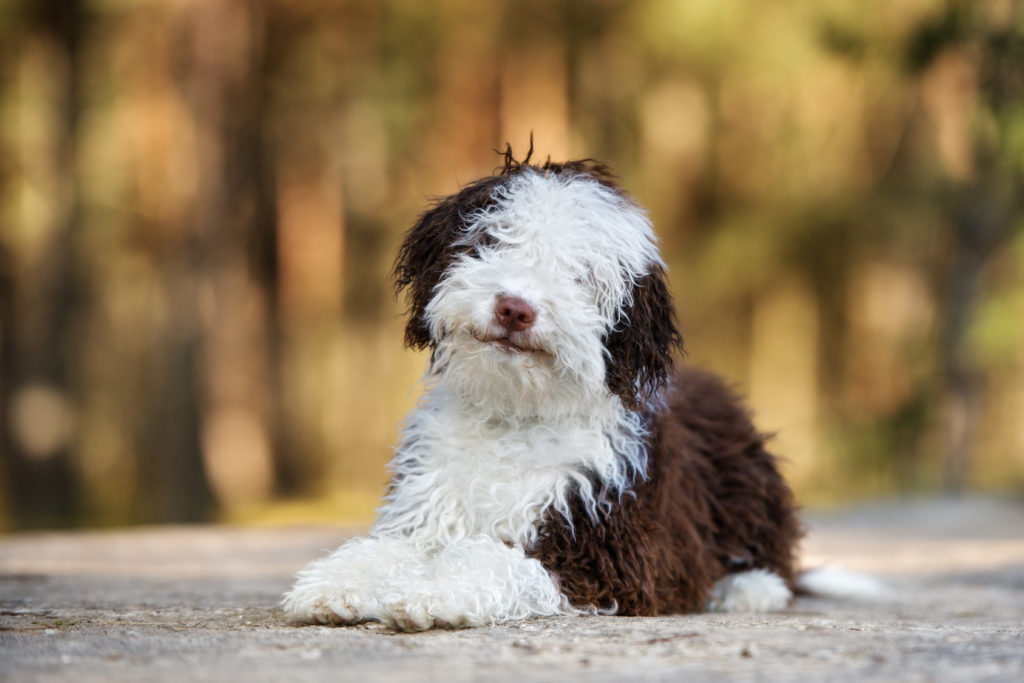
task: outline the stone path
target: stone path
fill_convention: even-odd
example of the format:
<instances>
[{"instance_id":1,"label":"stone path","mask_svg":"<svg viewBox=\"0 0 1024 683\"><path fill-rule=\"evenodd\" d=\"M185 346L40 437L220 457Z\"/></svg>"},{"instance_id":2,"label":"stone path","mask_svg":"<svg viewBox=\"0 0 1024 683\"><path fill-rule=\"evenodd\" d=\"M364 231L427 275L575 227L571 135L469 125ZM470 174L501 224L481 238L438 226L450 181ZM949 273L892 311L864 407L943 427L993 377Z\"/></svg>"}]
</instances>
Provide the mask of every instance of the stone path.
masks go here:
<instances>
[{"instance_id":1,"label":"stone path","mask_svg":"<svg viewBox=\"0 0 1024 683\"><path fill-rule=\"evenodd\" d=\"M599 617L544 619L485 629L398 635L374 624L350 628L294 627L285 622L275 605L296 570L352 533L351 529L154 528L109 532L31 534L0 537L0 681L140 681L299 680L328 677L333 680L560 681L576 678L589 680L1024 681L1024 504L972 499L869 505L831 515L809 515L812 531L805 543L805 565L832 563L886 577L898 598L886 604L847 604L801 597L784 613L753 616L694 615L660 618Z\"/></svg>"}]
</instances>

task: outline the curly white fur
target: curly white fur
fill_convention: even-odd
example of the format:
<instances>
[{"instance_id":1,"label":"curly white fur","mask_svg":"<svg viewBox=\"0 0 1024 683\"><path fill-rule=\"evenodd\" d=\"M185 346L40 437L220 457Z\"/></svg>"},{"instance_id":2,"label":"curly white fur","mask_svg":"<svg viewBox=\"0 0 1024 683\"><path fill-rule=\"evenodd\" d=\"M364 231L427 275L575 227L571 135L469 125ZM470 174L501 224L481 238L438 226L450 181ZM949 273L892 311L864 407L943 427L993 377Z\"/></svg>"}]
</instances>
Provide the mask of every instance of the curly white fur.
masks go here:
<instances>
[{"instance_id":1,"label":"curly white fur","mask_svg":"<svg viewBox=\"0 0 1024 683\"><path fill-rule=\"evenodd\" d=\"M314 562L304 571L286 599L287 613L303 621L324 624L354 623L376 620L402 630L423 630L438 626L458 627L483 625L501 621L574 612L539 562L524 555L521 549L507 546L487 536L464 537L452 543L424 546L405 536L352 539L328 557Z\"/></svg>"},{"instance_id":2,"label":"curly white fur","mask_svg":"<svg viewBox=\"0 0 1024 683\"><path fill-rule=\"evenodd\" d=\"M782 610L792 598L792 594L783 579L773 572L762 569L756 569L726 576L715 584L710 593L707 606L710 611L731 613L742 612L764 612Z\"/></svg>"},{"instance_id":3,"label":"curly white fur","mask_svg":"<svg viewBox=\"0 0 1024 683\"><path fill-rule=\"evenodd\" d=\"M445 385L432 388L410 416L392 464L397 482L379 512L372 534L376 536L404 536L422 545L444 544L481 534L525 548L535 540L537 522L550 506L569 517L567 499L570 486L576 485L591 502L592 512L601 501L586 473L596 473L601 481L618 490L624 489L635 473L645 472L644 430L638 414L623 409L618 400L608 397L591 415L565 416L557 420L499 417L491 410L463 400Z\"/></svg>"}]
</instances>

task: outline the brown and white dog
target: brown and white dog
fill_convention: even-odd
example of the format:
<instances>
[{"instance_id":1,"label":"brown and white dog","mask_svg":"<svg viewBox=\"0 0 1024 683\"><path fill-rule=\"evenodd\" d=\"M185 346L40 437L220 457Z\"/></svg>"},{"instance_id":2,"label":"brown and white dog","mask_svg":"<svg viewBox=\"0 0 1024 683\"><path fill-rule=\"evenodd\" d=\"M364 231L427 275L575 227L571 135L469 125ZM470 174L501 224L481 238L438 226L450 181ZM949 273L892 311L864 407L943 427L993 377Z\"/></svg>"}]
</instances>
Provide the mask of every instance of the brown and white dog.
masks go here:
<instances>
[{"instance_id":1,"label":"brown and white dog","mask_svg":"<svg viewBox=\"0 0 1024 683\"><path fill-rule=\"evenodd\" d=\"M407 234L395 264L396 287L408 297L407 346L432 351L423 399L408 417L393 461L390 488L368 537L354 539L304 570L283 603L289 616L300 622L346 624L375 620L407 631L442 626L476 626L538 616L601 612L628 615L656 615L707 610L764 611L785 607L795 583L794 552L801 530L791 494L764 442L733 394L713 375L690 369L673 372L673 356L682 346L655 238L646 215L620 187L605 165L591 160L535 165L516 161L507 151L503 170L435 203Z\"/></svg>"}]
</instances>

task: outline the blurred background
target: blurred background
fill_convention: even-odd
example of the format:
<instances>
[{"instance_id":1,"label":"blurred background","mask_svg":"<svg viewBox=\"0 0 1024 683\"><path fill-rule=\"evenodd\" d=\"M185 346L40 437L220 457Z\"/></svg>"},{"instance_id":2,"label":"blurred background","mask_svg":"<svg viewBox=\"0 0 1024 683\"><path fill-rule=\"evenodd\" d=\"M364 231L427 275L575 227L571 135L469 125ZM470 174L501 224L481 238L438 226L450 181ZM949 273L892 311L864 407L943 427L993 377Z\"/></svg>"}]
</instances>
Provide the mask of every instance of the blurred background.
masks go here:
<instances>
[{"instance_id":1,"label":"blurred background","mask_svg":"<svg viewBox=\"0 0 1024 683\"><path fill-rule=\"evenodd\" d=\"M382 490L399 420L415 401L426 356L402 349L402 302L395 300L387 274L401 236L429 201L495 169L506 140L522 155L533 132L538 158L595 157L609 161L650 214L661 238L691 363L715 369L746 394L803 503L821 505L861 498L976 490L1024 493L1024 10L1015 0L339 0L0 0L0 529L207 521L368 521Z\"/></svg>"}]
</instances>

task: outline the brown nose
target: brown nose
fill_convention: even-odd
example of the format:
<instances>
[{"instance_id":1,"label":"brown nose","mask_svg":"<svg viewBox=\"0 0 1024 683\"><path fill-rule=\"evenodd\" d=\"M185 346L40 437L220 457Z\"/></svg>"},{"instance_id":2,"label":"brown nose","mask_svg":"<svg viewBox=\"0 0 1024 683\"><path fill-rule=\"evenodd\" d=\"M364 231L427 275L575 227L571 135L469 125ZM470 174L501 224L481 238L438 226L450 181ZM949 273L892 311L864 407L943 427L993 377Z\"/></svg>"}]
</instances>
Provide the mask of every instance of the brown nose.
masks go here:
<instances>
[{"instance_id":1,"label":"brown nose","mask_svg":"<svg viewBox=\"0 0 1024 683\"><path fill-rule=\"evenodd\" d=\"M509 331L524 331L532 326L536 317L534 309L523 299L516 297L501 296L495 306L494 313L497 323Z\"/></svg>"}]
</instances>

